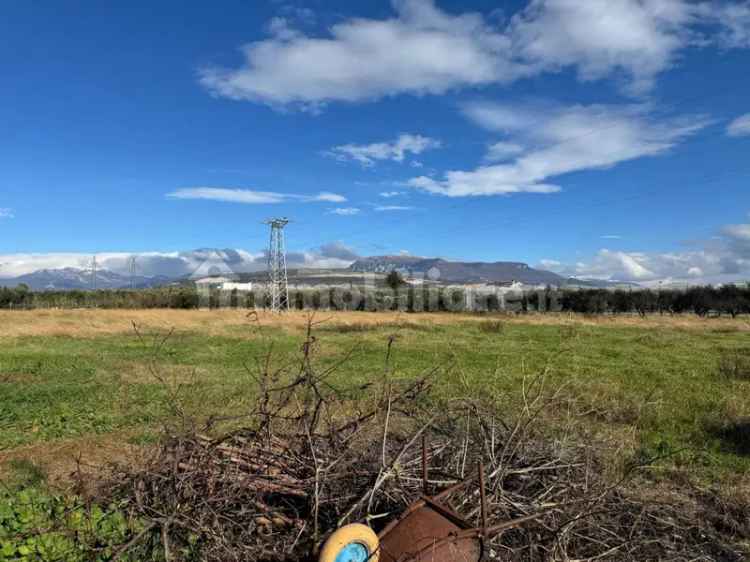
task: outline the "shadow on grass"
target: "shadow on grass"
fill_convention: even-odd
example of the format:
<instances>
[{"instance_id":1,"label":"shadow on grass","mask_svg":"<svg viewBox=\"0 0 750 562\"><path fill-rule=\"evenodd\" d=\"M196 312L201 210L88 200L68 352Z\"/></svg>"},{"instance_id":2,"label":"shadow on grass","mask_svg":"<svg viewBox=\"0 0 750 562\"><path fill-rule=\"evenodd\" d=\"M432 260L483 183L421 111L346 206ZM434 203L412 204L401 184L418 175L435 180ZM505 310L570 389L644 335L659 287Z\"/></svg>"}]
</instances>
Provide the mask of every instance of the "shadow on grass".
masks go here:
<instances>
[{"instance_id":1,"label":"shadow on grass","mask_svg":"<svg viewBox=\"0 0 750 562\"><path fill-rule=\"evenodd\" d=\"M750 418L732 423L715 426L709 428L709 433L713 436L721 441L723 447L729 452L739 455L746 456L750 456Z\"/></svg>"}]
</instances>

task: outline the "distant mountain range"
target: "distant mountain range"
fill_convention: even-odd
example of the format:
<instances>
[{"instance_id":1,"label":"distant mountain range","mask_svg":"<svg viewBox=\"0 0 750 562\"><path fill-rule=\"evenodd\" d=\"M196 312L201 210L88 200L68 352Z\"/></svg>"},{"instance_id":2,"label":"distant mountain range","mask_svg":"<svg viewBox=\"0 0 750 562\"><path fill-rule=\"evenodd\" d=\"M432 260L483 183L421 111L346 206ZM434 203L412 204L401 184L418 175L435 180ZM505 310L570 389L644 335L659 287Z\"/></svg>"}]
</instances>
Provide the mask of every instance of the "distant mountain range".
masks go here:
<instances>
[{"instance_id":1,"label":"distant mountain range","mask_svg":"<svg viewBox=\"0 0 750 562\"><path fill-rule=\"evenodd\" d=\"M535 269L524 263L518 262L468 262L450 261L439 258L428 258L408 256L375 256L357 260L350 266L350 270L360 272L386 273L395 270L411 276L418 276L445 283L507 283L515 281L525 284L536 285L542 284L561 285L567 282L565 278L553 272Z\"/></svg>"},{"instance_id":2,"label":"distant mountain range","mask_svg":"<svg viewBox=\"0 0 750 562\"><path fill-rule=\"evenodd\" d=\"M92 271L75 268L64 268L62 269L44 269L9 279L0 279L0 286L12 287L23 284L34 290L80 290L91 289L93 285ZM144 288L158 286L168 283L173 280L164 276L154 277L137 276L132 278L128 275L124 275L103 269L96 272L96 288L101 289L109 289L130 288L132 283L137 288Z\"/></svg>"},{"instance_id":3,"label":"distant mountain range","mask_svg":"<svg viewBox=\"0 0 750 562\"><path fill-rule=\"evenodd\" d=\"M566 278L553 272L532 268L528 264L520 262L469 262L451 261L439 258L428 258L413 256L373 256L356 260L349 269L355 272L386 273L395 270L407 276L422 277L444 283L506 283L517 282L528 285L549 285L561 287L582 287L601 288L621 286L637 286L633 284L628 284L603 280L589 279Z\"/></svg>"},{"instance_id":4,"label":"distant mountain range","mask_svg":"<svg viewBox=\"0 0 750 562\"><path fill-rule=\"evenodd\" d=\"M604 287L629 286L622 283L598 280L566 278L553 272L533 268L522 262L469 262L449 261L444 259L409 256L374 256L357 259L348 269L330 270L319 270L311 269L289 270L290 282L305 283L308 279L315 284L341 282L341 274L388 273L394 269L409 277L420 277L440 283L491 283L504 284L516 281L526 285L549 285L563 287ZM13 287L23 283L33 290L90 290L93 285L91 270L72 268L58 269L44 269L13 278L0 279L0 286ZM100 268L96 275L96 289L144 288L155 287L172 283L189 281L187 277L150 276L131 276ZM244 280L265 281L265 272L239 275Z\"/></svg>"}]
</instances>

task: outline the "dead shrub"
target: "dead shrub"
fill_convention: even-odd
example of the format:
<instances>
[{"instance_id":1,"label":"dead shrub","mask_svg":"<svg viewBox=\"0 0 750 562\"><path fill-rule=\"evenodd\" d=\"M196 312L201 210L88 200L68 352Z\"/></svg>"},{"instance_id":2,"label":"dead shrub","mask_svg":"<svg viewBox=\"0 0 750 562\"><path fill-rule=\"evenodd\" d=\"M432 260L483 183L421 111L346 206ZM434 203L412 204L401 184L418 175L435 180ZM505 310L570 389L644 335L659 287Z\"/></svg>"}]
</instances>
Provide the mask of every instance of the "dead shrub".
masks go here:
<instances>
[{"instance_id":1,"label":"dead shrub","mask_svg":"<svg viewBox=\"0 0 750 562\"><path fill-rule=\"evenodd\" d=\"M471 525L481 525L475 469L480 462L485 468L488 523L512 522L506 531L485 541L485 549L492 559L519 562L538 560L744 560L747 553L736 542L748 534L739 522L747 512L742 506L727 507L726 500L707 493L704 503L724 525L717 525L697 507L696 494L687 490L676 500L656 501L640 493L640 486L625 486L642 466L633 466L616 482L608 479L595 444L552 441L538 425L543 413L560 406L560 389L548 389L545 372L525 379L519 393L524 409L515 419L502 419L494 406L480 398L460 398L435 405L427 397L432 378L448 370L440 365L411 382L394 383L389 361L393 338L388 339L385 366L366 388L336 388L329 379L339 364L319 369L312 359L320 343L312 334L313 323L310 319L299 361L272 369L271 350L253 374L258 386L258 400L249 412L237 414L245 425L228 433L218 432L215 418L202 428L192 419L166 433L150 461L141 467L119 466L100 500L121 506L144 525L142 533L131 538L116 552L115 559L138 543L149 541L159 550L154 556L170 560L312 562L325 537L342 524L360 521L381 529L424 493L421 464L424 457L429 468L427 491L432 494L470 477L469 485L454 490L444 500Z\"/></svg>"}]
</instances>

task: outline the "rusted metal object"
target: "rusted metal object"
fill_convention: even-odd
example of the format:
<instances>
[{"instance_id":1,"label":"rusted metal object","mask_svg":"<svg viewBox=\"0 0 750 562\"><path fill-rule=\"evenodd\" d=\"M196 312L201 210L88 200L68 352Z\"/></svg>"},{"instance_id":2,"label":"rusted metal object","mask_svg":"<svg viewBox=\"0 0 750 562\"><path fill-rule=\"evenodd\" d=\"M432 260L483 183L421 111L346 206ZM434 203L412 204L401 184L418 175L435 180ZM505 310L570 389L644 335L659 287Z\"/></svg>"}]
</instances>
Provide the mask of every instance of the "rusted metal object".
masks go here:
<instances>
[{"instance_id":1,"label":"rusted metal object","mask_svg":"<svg viewBox=\"0 0 750 562\"><path fill-rule=\"evenodd\" d=\"M380 535L380 562L414 562L421 561L448 562L459 561L476 562L480 559L482 550L480 542L473 536L461 532L470 530L470 526L448 508L425 497L414 504L397 520L387 527Z\"/></svg>"},{"instance_id":2,"label":"rusted metal object","mask_svg":"<svg viewBox=\"0 0 750 562\"><path fill-rule=\"evenodd\" d=\"M480 500L481 528L473 527L441 500L461 488L468 485L474 480L474 476L456 484L431 497L426 494L428 487L426 446L423 440L422 447L422 467L424 496L415 502L397 519L384 528L379 535L379 562L477 562L481 559L486 540L506 530L536 519L540 513L505 522L492 526L488 526L484 469L481 463L477 466Z\"/></svg>"},{"instance_id":3,"label":"rusted metal object","mask_svg":"<svg viewBox=\"0 0 750 562\"><path fill-rule=\"evenodd\" d=\"M428 497L428 475L426 441L422 438L422 472L424 496L413 504L397 519L389 524L380 534L380 562L418 562L422 561L441 562L463 561L468 562L479 562L482 552L482 542L479 535L475 535L471 526L458 514L440 501L461 486L454 486L433 497Z\"/></svg>"}]
</instances>

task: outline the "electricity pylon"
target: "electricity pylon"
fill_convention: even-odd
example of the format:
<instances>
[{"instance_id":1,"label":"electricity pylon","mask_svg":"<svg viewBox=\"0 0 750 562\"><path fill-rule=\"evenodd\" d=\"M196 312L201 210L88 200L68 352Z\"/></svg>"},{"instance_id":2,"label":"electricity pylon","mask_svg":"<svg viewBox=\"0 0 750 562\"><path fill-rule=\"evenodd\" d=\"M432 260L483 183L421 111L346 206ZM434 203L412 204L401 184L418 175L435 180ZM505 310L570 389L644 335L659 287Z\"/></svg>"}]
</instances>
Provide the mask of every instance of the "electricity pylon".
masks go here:
<instances>
[{"instance_id":1,"label":"electricity pylon","mask_svg":"<svg viewBox=\"0 0 750 562\"><path fill-rule=\"evenodd\" d=\"M281 312L289 309L288 281L287 277L286 256L284 234L284 228L290 221L286 218L274 218L264 222L271 226L268 260L269 286L271 294L271 309L275 312Z\"/></svg>"},{"instance_id":2,"label":"electricity pylon","mask_svg":"<svg viewBox=\"0 0 750 562\"><path fill-rule=\"evenodd\" d=\"M129 263L130 287L133 291L136 287L136 272L137 274L136 265L136 256L131 256Z\"/></svg>"}]
</instances>

